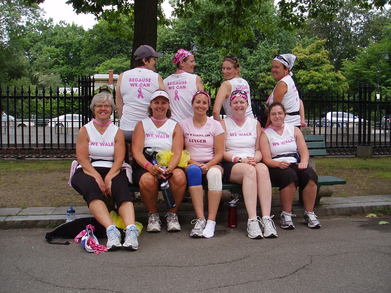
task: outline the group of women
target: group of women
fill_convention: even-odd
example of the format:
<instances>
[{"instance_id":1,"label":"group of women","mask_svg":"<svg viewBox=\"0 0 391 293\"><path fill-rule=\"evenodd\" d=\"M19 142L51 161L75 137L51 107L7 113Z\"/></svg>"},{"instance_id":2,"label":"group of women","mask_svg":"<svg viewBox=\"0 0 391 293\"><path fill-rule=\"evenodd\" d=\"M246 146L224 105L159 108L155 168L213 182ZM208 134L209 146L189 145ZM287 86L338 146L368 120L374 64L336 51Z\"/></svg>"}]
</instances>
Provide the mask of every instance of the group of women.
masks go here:
<instances>
[{"instance_id":1,"label":"group of women","mask_svg":"<svg viewBox=\"0 0 391 293\"><path fill-rule=\"evenodd\" d=\"M242 191L248 216L247 234L250 239L273 238L278 236L271 214L272 185L279 187L282 207L280 226L284 229L294 229L292 209L292 202L298 185L303 190L304 218L309 228L320 228L320 224L313 210L316 196L316 174L308 165L309 156L301 130L287 120L294 116L300 120L300 99L289 75L294 61L291 54L278 55L273 61L272 73L278 83L271 96L268 115L268 127L263 130L251 111L250 90L248 83L240 77L240 65L235 56L228 56L223 60L222 71L225 80L218 91L213 109L213 118L206 115L211 105L211 97L204 89L201 78L194 73L195 63L194 55L190 51L179 49L172 60L177 67L175 73L163 80L154 70L157 60L162 55L149 46L143 44L134 52L138 66L121 74L117 86L116 103L123 131L111 123L110 116L114 110L114 101L108 92L98 94L92 99L91 108L94 119L80 129L76 149L79 166L72 180L72 185L85 199L91 212L102 225L106 227L108 240L107 245L110 251L122 247L132 250L138 250L137 230L134 224L133 195L127 190L128 178L123 163L125 159L125 142L131 142L131 154L133 158L131 183L139 185L142 199L149 213L147 232L160 232L162 223L157 208L159 186L163 179L169 181L175 204L165 215L168 231L173 232L182 230L177 215L187 187L190 193L196 217L189 236L196 238L211 238L215 235L216 219L221 198L223 181L242 184ZM124 241L121 245L121 234L111 220L104 201L106 196L112 197L126 226ZM168 151L173 154L167 167L163 168L150 158L150 152ZM178 165L184 148L191 155L187 167L181 169ZM205 216L204 192L207 188L208 212ZM262 216L257 216L257 204L259 200ZM223 106L226 116L221 120L220 111Z\"/></svg>"}]
</instances>

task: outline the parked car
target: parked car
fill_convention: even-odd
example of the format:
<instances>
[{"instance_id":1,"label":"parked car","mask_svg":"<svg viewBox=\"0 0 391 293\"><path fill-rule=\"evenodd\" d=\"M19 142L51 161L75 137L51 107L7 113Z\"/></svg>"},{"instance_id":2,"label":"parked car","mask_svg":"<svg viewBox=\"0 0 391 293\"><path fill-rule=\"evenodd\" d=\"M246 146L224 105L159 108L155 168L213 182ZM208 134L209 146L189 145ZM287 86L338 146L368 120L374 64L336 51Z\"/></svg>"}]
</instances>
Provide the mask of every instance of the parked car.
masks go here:
<instances>
[{"instance_id":1,"label":"parked car","mask_svg":"<svg viewBox=\"0 0 391 293\"><path fill-rule=\"evenodd\" d=\"M8 122L10 127L17 125L15 126L17 127L21 127L34 126L34 122L27 119L15 119L15 117L11 115L7 114L3 112L2 115L2 125L3 125L7 126Z\"/></svg>"},{"instance_id":2,"label":"parked car","mask_svg":"<svg viewBox=\"0 0 391 293\"><path fill-rule=\"evenodd\" d=\"M354 115L354 114L346 112L327 112L325 116L320 118L319 120L315 121L316 126L324 127L322 126L331 127L353 127L354 124L356 127L361 120L361 123L365 123L365 120Z\"/></svg>"},{"instance_id":3,"label":"parked car","mask_svg":"<svg viewBox=\"0 0 391 293\"><path fill-rule=\"evenodd\" d=\"M49 120L48 125L50 127L57 127L76 128L80 128L83 124L83 116L79 114L64 114L66 115L61 115L57 117L54 117Z\"/></svg>"}]
</instances>

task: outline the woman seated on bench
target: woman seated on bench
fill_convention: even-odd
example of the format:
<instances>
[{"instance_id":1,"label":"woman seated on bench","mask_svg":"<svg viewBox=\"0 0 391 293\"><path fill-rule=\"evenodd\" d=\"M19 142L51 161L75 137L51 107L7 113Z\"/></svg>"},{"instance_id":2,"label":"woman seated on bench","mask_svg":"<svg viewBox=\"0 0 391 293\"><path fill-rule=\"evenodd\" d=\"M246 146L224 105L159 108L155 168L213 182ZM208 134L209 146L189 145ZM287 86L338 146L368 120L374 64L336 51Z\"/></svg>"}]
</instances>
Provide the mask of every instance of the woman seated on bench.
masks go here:
<instances>
[{"instance_id":1,"label":"woman seated on bench","mask_svg":"<svg viewBox=\"0 0 391 293\"><path fill-rule=\"evenodd\" d=\"M195 225L189 236L195 238L201 237L210 238L214 236L216 221L216 217L222 193L222 174L223 170L221 166L217 165L223 159L224 145L224 130L219 122L207 116L207 112L210 106L211 101L208 93L204 91L199 91L194 94L191 102L195 116L186 119L180 122L182 128L184 133L185 147L190 153L190 158L189 165L186 170L188 181L189 189L197 219L192 221ZM204 179L207 179L208 185L208 219L206 222L204 212L203 186L202 184Z\"/></svg>"},{"instance_id":2,"label":"woman seated on bench","mask_svg":"<svg viewBox=\"0 0 391 293\"><path fill-rule=\"evenodd\" d=\"M133 182L139 185L142 199L149 213L147 232L161 232L161 223L157 207L158 191L161 179L168 179L176 206L168 211L166 215L167 225L167 232L173 232L180 231L181 227L176 214L183 199L186 186L186 179L184 171L176 166L180 159L183 147L183 138L182 129L174 120L170 119L171 113L169 106L169 96L165 91L159 90L152 94L148 110L149 116L136 124L132 140L132 149L133 157L136 162L133 166ZM144 150L149 150L155 152L170 150L173 152L173 156L167 169L165 170L156 164L152 164L145 156Z\"/></svg>"},{"instance_id":3,"label":"woman seated on bench","mask_svg":"<svg viewBox=\"0 0 391 293\"><path fill-rule=\"evenodd\" d=\"M320 228L321 226L313 210L315 203L317 191L317 175L313 169L308 166L309 154L305 141L300 129L290 124L284 122L286 114L284 106L278 102L274 102L269 107L268 119L271 123L261 136L261 150L263 158L263 162L268 166L272 184L274 186L279 187L282 209L280 226L284 229L295 229L292 219L292 205L296 192L296 187L298 186L303 189L304 215L304 219L309 228Z\"/></svg>"},{"instance_id":4,"label":"woman seated on bench","mask_svg":"<svg viewBox=\"0 0 391 293\"><path fill-rule=\"evenodd\" d=\"M247 224L248 237L252 239L267 238L274 238L278 236L272 218L270 217L272 190L268 169L261 161L262 155L259 149L259 138L262 130L259 122L255 119L246 116L246 111L249 105L246 91L237 90L232 92L229 98L229 104L231 108L231 116L223 120L222 124L226 131L225 149L223 166L224 168L223 182L232 182L242 184L242 190L245 204L249 218ZM263 217L260 219L257 215L257 198L259 198ZM261 225L263 229L263 235L260 226Z\"/></svg>"},{"instance_id":5,"label":"woman seated on bench","mask_svg":"<svg viewBox=\"0 0 391 293\"><path fill-rule=\"evenodd\" d=\"M133 203L134 199L128 188L129 182L125 172L122 168L125 155L125 145L123 132L111 122L110 117L114 109L114 102L112 96L109 92L101 92L93 97L90 106L94 119L81 128L78 135L76 145L76 151L78 166L74 174L71 179L71 184L75 190L81 194L88 205L90 211L97 221L105 227L108 239L106 247L110 250L114 250L123 247L130 250L137 250L139 246L138 241L138 233L135 223L135 216ZM105 197L111 197L118 208L118 211L126 226L124 243L121 246L121 233L113 223L105 203Z\"/></svg>"}]
</instances>

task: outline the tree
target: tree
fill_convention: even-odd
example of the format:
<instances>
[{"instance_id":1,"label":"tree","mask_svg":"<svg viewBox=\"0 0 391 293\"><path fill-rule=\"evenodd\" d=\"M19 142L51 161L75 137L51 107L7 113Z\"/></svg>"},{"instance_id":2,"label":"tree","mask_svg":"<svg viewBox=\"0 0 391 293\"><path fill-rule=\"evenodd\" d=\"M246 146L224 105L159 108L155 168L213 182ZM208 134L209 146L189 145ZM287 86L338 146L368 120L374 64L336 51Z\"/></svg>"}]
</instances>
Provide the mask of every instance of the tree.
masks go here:
<instances>
[{"instance_id":1,"label":"tree","mask_svg":"<svg viewBox=\"0 0 391 293\"><path fill-rule=\"evenodd\" d=\"M357 88L363 85L372 85L374 89L380 87L383 93L387 96L391 96L391 25L384 27L382 39L378 42L372 42L367 48L362 50L354 60L346 60L343 65L343 73L347 78L351 88Z\"/></svg>"}]
</instances>

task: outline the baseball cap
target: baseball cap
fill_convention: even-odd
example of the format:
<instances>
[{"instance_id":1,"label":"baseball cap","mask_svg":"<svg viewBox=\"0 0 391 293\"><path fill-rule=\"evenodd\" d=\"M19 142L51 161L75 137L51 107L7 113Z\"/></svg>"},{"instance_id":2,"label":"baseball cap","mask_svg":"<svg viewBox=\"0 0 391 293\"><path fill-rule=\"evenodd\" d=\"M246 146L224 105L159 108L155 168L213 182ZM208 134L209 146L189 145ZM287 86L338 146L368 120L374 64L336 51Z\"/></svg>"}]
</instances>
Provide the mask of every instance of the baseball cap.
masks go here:
<instances>
[{"instance_id":1,"label":"baseball cap","mask_svg":"<svg viewBox=\"0 0 391 293\"><path fill-rule=\"evenodd\" d=\"M138 60L143 58L154 57L159 57L163 56L163 54L159 52L156 52L151 46L147 45L141 45L135 50L134 55L135 59Z\"/></svg>"},{"instance_id":2,"label":"baseball cap","mask_svg":"<svg viewBox=\"0 0 391 293\"><path fill-rule=\"evenodd\" d=\"M151 98L150 102L151 101L158 97L164 97L168 99L169 101L169 96L167 92L163 90L159 90L155 91L152 95Z\"/></svg>"}]
</instances>

